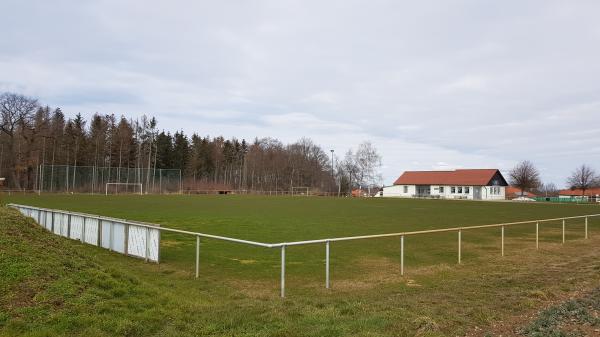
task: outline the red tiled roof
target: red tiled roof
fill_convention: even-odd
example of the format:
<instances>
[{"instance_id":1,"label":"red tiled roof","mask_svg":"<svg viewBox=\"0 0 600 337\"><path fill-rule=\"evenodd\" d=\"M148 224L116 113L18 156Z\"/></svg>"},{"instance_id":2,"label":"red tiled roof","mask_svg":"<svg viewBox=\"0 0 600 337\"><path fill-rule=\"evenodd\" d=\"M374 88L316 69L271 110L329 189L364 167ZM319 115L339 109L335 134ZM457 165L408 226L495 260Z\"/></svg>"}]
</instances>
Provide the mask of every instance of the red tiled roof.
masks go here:
<instances>
[{"instance_id":1,"label":"red tiled roof","mask_svg":"<svg viewBox=\"0 0 600 337\"><path fill-rule=\"evenodd\" d=\"M568 196L582 196L583 194L581 189L565 189L567 190L563 190L559 191L559 195ZM588 196L593 196L600 195L600 188L593 188L589 189L585 189L585 195Z\"/></svg>"},{"instance_id":2,"label":"red tiled roof","mask_svg":"<svg viewBox=\"0 0 600 337\"><path fill-rule=\"evenodd\" d=\"M483 186L488 185L496 173L500 171L496 169L459 169L452 171L405 171L394 183L394 185L462 185Z\"/></svg>"},{"instance_id":3,"label":"red tiled roof","mask_svg":"<svg viewBox=\"0 0 600 337\"><path fill-rule=\"evenodd\" d=\"M505 190L505 194L508 196L521 196L521 190L517 187L512 186L508 186ZM523 194L523 196L530 197L535 197L538 196L534 193L530 191L525 191Z\"/></svg>"}]
</instances>

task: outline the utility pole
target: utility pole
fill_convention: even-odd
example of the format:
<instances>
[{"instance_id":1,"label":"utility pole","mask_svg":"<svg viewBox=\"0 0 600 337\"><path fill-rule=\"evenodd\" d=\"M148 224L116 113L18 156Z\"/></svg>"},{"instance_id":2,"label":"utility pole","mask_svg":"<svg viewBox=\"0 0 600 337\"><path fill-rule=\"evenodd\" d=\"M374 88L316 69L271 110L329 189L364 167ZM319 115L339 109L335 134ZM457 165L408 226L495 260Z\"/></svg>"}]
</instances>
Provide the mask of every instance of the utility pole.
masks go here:
<instances>
[{"instance_id":1,"label":"utility pole","mask_svg":"<svg viewBox=\"0 0 600 337\"><path fill-rule=\"evenodd\" d=\"M331 175L334 182L335 185L334 168L334 151L333 149L329 150L331 151Z\"/></svg>"}]
</instances>

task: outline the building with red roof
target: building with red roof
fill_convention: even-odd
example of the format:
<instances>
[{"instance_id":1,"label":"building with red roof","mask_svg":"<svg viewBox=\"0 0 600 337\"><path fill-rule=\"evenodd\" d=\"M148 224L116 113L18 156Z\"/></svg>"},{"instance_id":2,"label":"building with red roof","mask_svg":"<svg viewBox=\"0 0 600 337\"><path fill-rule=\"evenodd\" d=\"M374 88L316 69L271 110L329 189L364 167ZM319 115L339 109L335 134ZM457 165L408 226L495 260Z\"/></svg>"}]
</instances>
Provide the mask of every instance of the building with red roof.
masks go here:
<instances>
[{"instance_id":1,"label":"building with red roof","mask_svg":"<svg viewBox=\"0 0 600 337\"><path fill-rule=\"evenodd\" d=\"M486 200L500 200L505 199L505 189L508 185L505 179L498 169L459 169L450 171L406 171L396 180L392 186L384 187L382 193L382 197L430 198L461 199Z\"/></svg>"},{"instance_id":2,"label":"building with red roof","mask_svg":"<svg viewBox=\"0 0 600 337\"><path fill-rule=\"evenodd\" d=\"M596 201L600 201L600 188L591 188L585 190L585 194L581 189L567 189L559 191L559 197L562 198L579 199L583 200Z\"/></svg>"},{"instance_id":3,"label":"building with red roof","mask_svg":"<svg viewBox=\"0 0 600 337\"><path fill-rule=\"evenodd\" d=\"M537 195L531 191L523 191L519 188L514 186L507 186L505 189L505 194L507 199L513 199L521 197L533 198L537 197Z\"/></svg>"}]
</instances>

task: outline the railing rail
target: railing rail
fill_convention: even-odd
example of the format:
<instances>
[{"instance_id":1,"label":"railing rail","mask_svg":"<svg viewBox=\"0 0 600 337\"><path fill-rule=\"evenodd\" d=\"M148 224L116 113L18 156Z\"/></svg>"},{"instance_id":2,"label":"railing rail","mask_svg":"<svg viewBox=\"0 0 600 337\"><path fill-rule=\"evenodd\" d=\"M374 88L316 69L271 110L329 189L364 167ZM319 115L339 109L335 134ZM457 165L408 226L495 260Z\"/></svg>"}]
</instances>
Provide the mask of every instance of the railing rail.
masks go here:
<instances>
[{"instance_id":1,"label":"railing rail","mask_svg":"<svg viewBox=\"0 0 600 337\"><path fill-rule=\"evenodd\" d=\"M164 227L154 224L78 212L68 211L15 204L8 204L8 206L19 209L27 209L71 215L83 216L100 220L111 221L143 227L160 231L196 236L195 277L199 278L200 262L200 238L205 238L268 248L279 248L281 253L280 286L280 296L285 298L285 261L286 247L293 246L317 244L325 244L325 288L330 289L330 243L335 242L394 237L400 237L400 267L401 275L404 275L404 237L409 236L440 233L457 232L458 236L458 263L462 263L462 231L489 228L501 228L501 256L505 253L504 247L505 227L529 224L535 224L536 249L539 249L539 229L540 223L558 221L562 221L562 243L565 244L566 220L584 219L584 238L588 240L588 219L594 217L599 217L600 214L592 214L544 219L530 220L503 223L445 228L415 231L343 237L276 243L266 243L203 233Z\"/></svg>"}]
</instances>

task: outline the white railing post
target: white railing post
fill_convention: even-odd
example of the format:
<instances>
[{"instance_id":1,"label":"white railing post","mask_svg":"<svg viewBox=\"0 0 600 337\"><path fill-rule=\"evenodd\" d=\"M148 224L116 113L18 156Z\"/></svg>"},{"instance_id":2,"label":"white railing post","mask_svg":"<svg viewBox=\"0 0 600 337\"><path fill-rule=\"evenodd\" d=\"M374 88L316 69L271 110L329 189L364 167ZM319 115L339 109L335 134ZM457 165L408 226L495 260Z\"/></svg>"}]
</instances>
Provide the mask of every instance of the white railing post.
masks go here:
<instances>
[{"instance_id":1,"label":"white railing post","mask_svg":"<svg viewBox=\"0 0 600 337\"><path fill-rule=\"evenodd\" d=\"M199 262L200 252L200 236L196 236L196 252L195 275L196 280L199 276L199 266L200 260Z\"/></svg>"},{"instance_id":2,"label":"white railing post","mask_svg":"<svg viewBox=\"0 0 600 337\"><path fill-rule=\"evenodd\" d=\"M329 289L330 287L330 241L326 241L326 289Z\"/></svg>"},{"instance_id":3,"label":"white railing post","mask_svg":"<svg viewBox=\"0 0 600 337\"><path fill-rule=\"evenodd\" d=\"M588 239L588 217L585 217L585 239Z\"/></svg>"},{"instance_id":4,"label":"white railing post","mask_svg":"<svg viewBox=\"0 0 600 337\"><path fill-rule=\"evenodd\" d=\"M501 228L501 256L504 256L504 232L505 228L503 225Z\"/></svg>"},{"instance_id":5,"label":"white railing post","mask_svg":"<svg viewBox=\"0 0 600 337\"><path fill-rule=\"evenodd\" d=\"M281 298L285 298L285 245L281 245L281 269L280 288L281 292L280 293Z\"/></svg>"},{"instance_id":6,"label":"white railing post","mask_svg":"<svg viewBox=\"0 0 600 337\"><path fill-rule=\"evenodd\" d=\"M536 250L539 249L539 222L536 222Z\"/></svg>"},{"instance_id":7,"label":"white railing post","mask_svg":"<svg viewBox=\"0 0 600 337\"><path fill-rule=\"evenodd\" d=\"M458 264L461 264L461 243L462 239L461 237L462 231L460 230L458 230Z\"/></svg>"},{"instance_id":8,"label":"white railing post","mask_svg":"<svg viewBox=\"0 0 600 337\"><path fill-rule=\"evenodd\" d=\"M401 249L400 256L400 268L401 276L405 275L404 274L404 236L403 234L400 238L400 251Z\"/></svg>"},{"instance_id":9,"label":"white railing post","mask_svg":"<svg viewBox=\"0 0 600 337\"><path fill-rule=\"evenodd\" d=\"M563 219L562 222L562 242L564 245L565 241L565 219Z\"/></svg>"}]
</instances>

